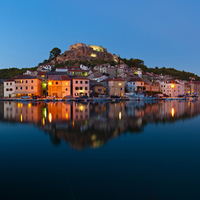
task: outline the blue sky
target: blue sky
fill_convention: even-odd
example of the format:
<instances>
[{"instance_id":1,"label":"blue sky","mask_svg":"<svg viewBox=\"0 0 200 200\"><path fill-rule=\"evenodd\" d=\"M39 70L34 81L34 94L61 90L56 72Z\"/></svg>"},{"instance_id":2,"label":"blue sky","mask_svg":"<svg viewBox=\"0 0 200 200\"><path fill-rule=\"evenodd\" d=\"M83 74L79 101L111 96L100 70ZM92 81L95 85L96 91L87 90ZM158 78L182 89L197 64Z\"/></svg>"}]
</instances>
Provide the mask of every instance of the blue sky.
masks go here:
<instances>
[{"instance_id":1,"label":"blue sky","mask_svg":"<svg viewBox=\"0 0 200 200\"><path fill-rule=\"evenodd\" d=\"M107 48L108 52L114 53L124 58L138 58L143 60L148 67L170 67L191 72L200 75L200 15L199 13L200 1L195 0L191 1L187 0L120 0L104 0L98 1L84 0L75 0L71 1L63 0L1 0L0 5L0 68L23 67L32 67L36 66L45 59L47 59L52 48L59 47L63 52L69 49L69 46L77 42L88 44L100 45Z\"/></svg>"}]
</instances>

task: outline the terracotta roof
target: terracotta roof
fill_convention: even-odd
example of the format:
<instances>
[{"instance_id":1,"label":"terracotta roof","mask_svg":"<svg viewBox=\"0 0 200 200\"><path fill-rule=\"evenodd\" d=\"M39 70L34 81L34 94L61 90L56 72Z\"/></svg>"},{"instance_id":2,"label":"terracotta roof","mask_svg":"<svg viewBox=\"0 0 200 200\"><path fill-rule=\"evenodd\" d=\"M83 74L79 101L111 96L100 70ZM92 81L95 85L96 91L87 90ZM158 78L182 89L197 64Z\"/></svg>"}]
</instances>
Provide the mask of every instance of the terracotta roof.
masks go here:
<instances>
[{"instance_id":1,"label":"terracotta roof","mask_svg":"<svg viewBox=\"0 0 200 200\"><path fill-rule=\"evenodd\" d=\"M61 75L61 80L71 80L69 76Z\"/></svg>"},{"instance_id":2,"label":"terracotta roof","mask_svg":"<svg viewBox=\"0 0 200 200\"><path fill-rule=\"evenodd\" d=\"M85 77L79 76L75 77L72 77L72 79L78 79L91 80Z\"/></svg>"},{"instance_id":3,"label":"terracotta roof","mask_svg":"<svg viewBox=\"0 0 200 200\"><path fill-rule=\"evenodd\" d=\"M144 82L141 78L137 77L133 78L132 78L127 82L132 82L139 81Z\"/></svg>"},{"instance_id":4,"label":"terracotta roof","mask_svg":"<svg viewBox=\"0 0 200 200\"><path fill-rule=\"evenodd\" d=\"M28 75L18 75L13 78L17 79L36 79L38 78Z\"/></svg>"},{"instance_id":5,"label":"terracotta roof","mask_svg":"<svg viewBox=\"0 0 200 200\"><path fill-rule=\"evenodd\" d=\"M125 81L120 78L112 78L108 81Z\"/></svg>"},{"instance_id":6,"label":"terracotta roof","mask_svg":"<svg viewBox=\"0 0 200 200\"><path fill-rule=\"evenodd\" d=\"M40 71L36 74L39 75L47 75L47 73L46 72L42 72Z\"/></svg>"}]
</instances>

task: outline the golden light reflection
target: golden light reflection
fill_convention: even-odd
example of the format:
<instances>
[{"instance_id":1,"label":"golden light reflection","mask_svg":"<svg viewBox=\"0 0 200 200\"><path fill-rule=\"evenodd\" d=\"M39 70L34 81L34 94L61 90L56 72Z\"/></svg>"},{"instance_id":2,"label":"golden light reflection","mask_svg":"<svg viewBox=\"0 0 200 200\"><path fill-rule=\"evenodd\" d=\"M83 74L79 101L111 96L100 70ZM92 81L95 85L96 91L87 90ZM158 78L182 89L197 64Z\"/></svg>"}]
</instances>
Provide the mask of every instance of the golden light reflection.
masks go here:
<instances>
[{"instance_id":1,"label":"golden light reflection","mask_svg":"<svg viewBox=\"0 0 200 200\"><path fill-rule=\"evenodd\" d=\"M80 111L83 111L83 105L80 106Z\"/></svg>"},{"instance_id":2,"label":"golden light reflection","mask_svg":"<svg viewBox=\"0 0 200 200\"><path fill-rule=\"evenodd\" d=\"M31 104L30 102L28 105L28 106L30 109L32 105Z\"/></svg>"},{"instance_id":3,"label":"golden light reflection","mask_svg":"<svg viewBox=\"0 0 200 200\"><path fill-rule=\"evenodd\" d=\"M121 112L119 112L119 118L121 121Z\"/></svg>"},{"instance_id":4,"label":"golden light reflection","mask_svg":"<svg viewBox=\"0 0 200 200\"><path fill-rule=\"evenodd\" d=\"M68 121L68 113L66 113L66 118Z\"/></svg>"},{"instance_id":5,"label":"golden light reflection","mask_svg":"<svg viewBox=\"0 0 200 200\"><path fill-rule=\"evenodd\" d=\"M51 124L52 120L52 115L53 114L49 113L49 121Z\"/></svg>"},{"instance_id":6,"label":"golden light reflection","mask_svg":"<svg viewBox=\"0 0 200 200\"><path fill-rule=\"evenodd\" d=\"M96 135L94 133L91 137L91 140L94 141L97 139Z\"/></svg>"},{"instance_id":7,"label":"golden light reflection","mask_svg":"<svg viewBox=\"0 0 200 200\"><path fill-rule=\"evenodd\" d=\"M43 116L42 123L44 126L45 124L45 118Z\"/></svg>"},{"instance_id":8,"label":"golden light reflection","mask_svg":"<svg viewBox=\"0 0 200 200\"><path fill-rule=\"evenodd\" d=\"M72 124L74 128L74 120L72 123Z\"/></svg>"},{"instance_id":9,"label":"golden light reflection","mask_svg":"<svg viewBox=\"0 0 200 200\"><path fill-rule=\"evenodd\" d=\"M23 106L22 102L20 105L21 109Z\"/></svg>"},{"instance_id":10,"label":"golden light reflection","mask_svg":"<svg viewBox=\"0 0 200 200\"><path fill-rule=\"evenodd\" d=\"M173 108L172 107L171 112L172 117L174 117L175 113L175 109Z\"/></svg>"},{"instance_id":11,"label":"golden light reflection","mask_svg":"<svg viewBox=\"0 0 200 200\"><path fill-rule=\"evenodd\" d=\"M21 123L23 121L23 117L21 113L20 119Z\"/></svg>"}]
</instances>

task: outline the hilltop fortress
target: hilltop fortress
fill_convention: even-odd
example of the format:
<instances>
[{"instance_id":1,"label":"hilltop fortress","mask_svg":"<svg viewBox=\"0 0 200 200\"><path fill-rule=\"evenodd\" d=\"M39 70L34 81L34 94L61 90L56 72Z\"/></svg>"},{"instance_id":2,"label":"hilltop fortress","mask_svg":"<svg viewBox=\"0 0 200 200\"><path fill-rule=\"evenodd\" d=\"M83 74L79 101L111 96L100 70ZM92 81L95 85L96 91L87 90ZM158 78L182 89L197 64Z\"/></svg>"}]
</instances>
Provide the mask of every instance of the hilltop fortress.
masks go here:
<instances>
[{"instance_id":1,"label":"hilltop fortress","mask_svg":"<svg viewBox=\"0 0 200 200\"><path fill-rule=\"evenodd\" d=\"M101 59L106 61L107 60L111 60L117 62L118 62L118 56L107 52L107 49L100 46L90 45L86 46L86 44L82 43L77 43L70 46L68 51L66 51L62 54L58 56L57 55L56 62L59 63L63 63L69 60L77 60L79 61L84 60ZM55 60L53 60L52 59L51 64L55 64Z\"/></svg>"}]
</instances>

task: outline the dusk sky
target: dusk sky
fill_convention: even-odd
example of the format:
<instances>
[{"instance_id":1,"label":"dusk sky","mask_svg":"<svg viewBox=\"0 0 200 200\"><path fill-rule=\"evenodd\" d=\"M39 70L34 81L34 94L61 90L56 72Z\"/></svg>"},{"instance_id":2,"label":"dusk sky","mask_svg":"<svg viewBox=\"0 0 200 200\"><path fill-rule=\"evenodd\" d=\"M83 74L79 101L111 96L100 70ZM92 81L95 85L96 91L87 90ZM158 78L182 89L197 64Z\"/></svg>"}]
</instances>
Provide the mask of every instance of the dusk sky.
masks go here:
<instances>
[{"instance_id":1,"label":"dusk sky","mask_svg":"<svg viewBox=\"0 0 200 200\"><path fill-rule=\"evenodd\" d=\"M200 1L196 0L191 1L187 0L114 0L104 0L98 1L84 0L72 0L74 1L61 0L1 0L0 5L0 68L8 68L15 67L20 68L36 66L45 59L47 59L52 48L57 47L61 49L62 53L70 48L69 46L78 42L87 44L101 45L110 52L119 55L123 58L138 58L144 60L146 67L170 67L195 73L200 76Z\"/></svg>"}]
</instances>

